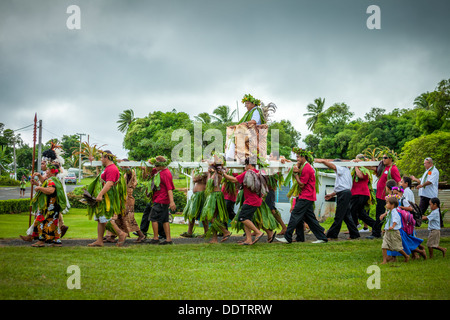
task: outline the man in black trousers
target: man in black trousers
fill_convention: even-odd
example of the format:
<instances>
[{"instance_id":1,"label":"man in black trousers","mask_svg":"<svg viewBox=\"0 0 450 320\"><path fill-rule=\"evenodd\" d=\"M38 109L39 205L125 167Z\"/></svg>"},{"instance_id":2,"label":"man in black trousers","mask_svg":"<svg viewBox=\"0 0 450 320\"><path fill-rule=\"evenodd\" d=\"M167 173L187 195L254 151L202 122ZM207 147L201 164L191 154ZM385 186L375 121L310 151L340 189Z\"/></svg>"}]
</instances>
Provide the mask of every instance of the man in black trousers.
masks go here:
<instances>
[{"instance_id":1,"label":"man in black trousers","mask_svg":"<svg viewBox=\"0 0 450 320\"><path fill-rule=\"evenodd\" d=\"M352 178L349 168L342 166L337 166L333 163L322 159L317 159L315 162L323 164L336 172L336 177L334 189L334 192L325 196L325 201L337 196L337 202L334 222L327 233L328 240L337 240L343 222L345 222L348 228L350 235L350 239L355 239L360 237L356 224L351 217L350 202L352 195L351 191L352 187ZM332 162L340 162L340 159L337 159Z\"/></svg>"}]
</instances>

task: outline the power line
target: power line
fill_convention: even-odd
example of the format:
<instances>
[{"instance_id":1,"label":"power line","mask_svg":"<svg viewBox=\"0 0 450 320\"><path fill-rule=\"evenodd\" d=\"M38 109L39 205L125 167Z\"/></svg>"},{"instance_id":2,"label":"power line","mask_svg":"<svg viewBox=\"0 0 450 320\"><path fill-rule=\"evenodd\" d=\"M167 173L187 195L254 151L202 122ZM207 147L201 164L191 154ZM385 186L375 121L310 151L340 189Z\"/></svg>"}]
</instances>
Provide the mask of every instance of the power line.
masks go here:
<instances>
[{"instance_id":1,"label":"power line","mask_svg":"<svg viewBox=\"0 0 450 320\"><path fill-rule=\"evenodd\" d=\"M25 126L25 127L14 130L12 131L19 131L30 127L34 125L35 124L31 124L27 126Z\"/></svg>"}]
</instances>

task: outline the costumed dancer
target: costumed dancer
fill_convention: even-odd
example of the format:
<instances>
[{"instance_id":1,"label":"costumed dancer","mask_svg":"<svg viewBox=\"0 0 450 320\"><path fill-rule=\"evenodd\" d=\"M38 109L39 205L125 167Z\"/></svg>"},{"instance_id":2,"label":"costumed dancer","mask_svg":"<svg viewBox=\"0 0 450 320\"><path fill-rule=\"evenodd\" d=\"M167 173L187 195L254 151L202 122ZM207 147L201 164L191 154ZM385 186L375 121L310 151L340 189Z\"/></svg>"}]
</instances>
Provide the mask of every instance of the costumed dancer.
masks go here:
<instances>
[{"instance_id":1,"label":"costumed dancer","mask_svg":"<svg viewBox=\"0 0 450 320\"><path fill-rule=\"evenodd\" d=\"M223 169L224 161L216 155L214 155L214 162L210 163L208 170L208 178L205 191L205 197L206 197L200 220L204 225L208 225L207 237L213 236L209 243L218 243L218 234L219 232L223 234L222 242L228 240L232 233L225 228L224 224L228 223L228 214L225 203L224 195L221 190L221 183L223 176Z\"/></svg>"},{"instance_id":2,"label":"costumed dancer","mask_svg":"<svg viewBox=\"0 0 450 320\"><path fill-rule=\"evenodd\" d=\"M39 171L34 173L30 180L35 180L36 183L37 181L37 185L43 185L47 178L47 165L55 162L57 156L54 150L51 148L45 151L44 150L41 160L41 164L40 171L44 173L43 176ZM37 237L35 230L35 226L37 222L36 219L37 213L33 210L33 214L35 217L34 221L31 225L27 231L27 236L20 235L21 239L25 241L30 242ZM66 197L66 202L68 205L68 201Z\"/></svg>"},{"instance_id":3,"label":"costumed dancer","mask_svg":"<svg viewBox=\"0 0 450 320\"><path fill-rule=\"evenodd\" d=\"M134 190L137 185L137 180L135 171L129 167L122 167L122 171L124 172L124 178L126 185L126 190L127 194L126 199L125 212L120 215L114 215L113 219L119 229L128 234L128 238L130 232L134 232L138 235L138 239L134 242L138 243L142 243L146 237L140 229L135 219L134 213L135 199L133 195ZM110 233L110 239L116 236L114 230L110 231L108 229L108 233ZM106 241L113 242L114 240L107 239ZM121 161L129 161L127 158Z\"/></svg>"},{"instance_id":4,"label":"costumed dancer","mask_svg":"<svg viewBox=\"0 0 450 320\"><path fill-rule=\"evenodd\" d=\"M62 211L66 209L67 205L65 194L63 187L60 181L56 176L59 172L59 165L52 163L46 163L47 168L45 178L41 186L39 182L33 178L30 182L37 187L35 187L36 193L31 201L32 211L35 212L35 220L33 226L33 230L32 237L39 241L31 246L35 247L44 247L46 243L50 243L54 246L61 246L61 231L59 225L59 216ZM53 150L48 150L43 153L44 156L49 153L55 154ZM34 176L39 176L36 172Z\"/></svg>"},{"instance_id":5,"label":"costumed dancer","mask_svg":"<svg viewBox=\"0 0 450 320\"><path fill-rule=\"evenodd\" d=\"M176 210L173 194L174 187L172 175L167 167L169 163L164 156L158 156L149 160L149 162L155 166L152 170L151 175L151 180L149 184L147 195L153 200L149 214L149 220L151 221L153 232L153 238L150 243L153 244L160 244L162 245L173 244L170 233L169 212L169 207L172 211ZM161 226L164 231L165 237L164 241L160 242L158 237Z\"/></svg>"},{"instance_id":6,"label":"costumed dancer","mask_svg":"<svg viewBox=\"0 0 450 320\"><path fill-rule=\"evenodd\" d=\"M239 223L244 224L245 240L239 244L244 245L251 245L260 240L264 233L258 229L252 221L255 213L262 204L262 199L261 186L259 172L250 161L250 158L245 158L245 171L241 174L235 177L224 172L224 177L228 180L235 183L238 182L243 188L243 193L244 201L240 210L233 222L237 230L239 230ZM256 237L253 241L251 231L253 231ZM255 189L255 185L259 186L258 190ZM267 193L267 189L263 193Z\"/></svg>"},{"instance_id":7,"label":"costumed dancer","mask_svg":"<svg viewBox=\"0 0 450 320\"><path fill-rule=\"evenodd\" d=\"M228 215L228 222L232 221L235 218L236 214L234 210L237 199L238 192L239 188L240 187L238 183L236 183L229 181L224 177L222 180L222 188L221 190L224 195L225 203ZM231 175L235 177L239 175L238 173L231 173ZM224 228L228 229L228 223L226 223ZM225 170L228 174L229 170L229 169Z\"/></svg>"},{"instance_id":8,"label":"costumed dancer","mask_svg":"<svg viewBox=\"0 0 450 320\"><path fill-rule=\"evenodd\" d=\"M65 181L65 177L66 177L68 173L64 168L65 161L63 157L61 156L65 153L63 150L61 146L52 143L52 148L55 152L57 158L53 161L61 166L58 174L57 176L60 180L63 187L65 196L66 198L67 206L59 216L59 223L61 231L61 239L65 235L69 227L64 224L64 222L63 215L69 212L70 208L70 203L68 199L66 186Z\"/></svg>"},{"instance_id":9,"label":"costumed dancer","mask_svg":"<svg viewBox=\"0 0 450 320\"><path fill-rule=\"evenodd\" d=\"M208 176L206 172L196 174L193 179L194 185L193 194L187 203L183 211L184 220L188 221L188 231L181 234L180 236L189 238L193 238L193 232L196 220L200 222L200 218L205 201L205 192L207 180ZM206 235L208 228L208 224L203 224L204 234Z\"/></svg>"},{"instance_id":10,"label":"costumed dancer","mask_svg":"<svg viewBox=\"0 0 450 320\"><path fill-rule=\"evenodd\" d=\"M96 177L96 178L87 188L84 195L88 202L88 216L91 220L93 215L98 224L97 231L97 240L87 245L91 247L103 247L103 237L107 228L112 232L115 232L119 237L118 241L116 245L122 247L128 234L119 229L113 219L114 215L119 215L123 214L125 210L126 194L126 185L124 179L115 163L115 156L108 150L104 150L102 156L101 160L104 168L103 172Z\"/></svg>"},{"instance_id":11,"label":"costumed dancer","mask_svg":"<svg viewBox=\"0 0 450 320\"><path fill-rule=\"evenodd\" d=\"M291 243L294 230L297 232L297 241L303 242L305 238L304 237L303 222L306 222L317 239L318 240L312 243L323 243L328 241L328 240L324 233L324 229L318 222L314 213L314 203L316 200L316 191L318 183L315 171L311 164L314 162L314 158L311 152L309 152L300 148L293 148L293 152L297 154L297 163L292 169L288 175L286 181L290 180L291 171L295 181L288 194L288 197L292 196L296 197L295 206L291 213L291 216L284 237L277 237L276 239L281 242Z\"/></svg>"}]
</instances>

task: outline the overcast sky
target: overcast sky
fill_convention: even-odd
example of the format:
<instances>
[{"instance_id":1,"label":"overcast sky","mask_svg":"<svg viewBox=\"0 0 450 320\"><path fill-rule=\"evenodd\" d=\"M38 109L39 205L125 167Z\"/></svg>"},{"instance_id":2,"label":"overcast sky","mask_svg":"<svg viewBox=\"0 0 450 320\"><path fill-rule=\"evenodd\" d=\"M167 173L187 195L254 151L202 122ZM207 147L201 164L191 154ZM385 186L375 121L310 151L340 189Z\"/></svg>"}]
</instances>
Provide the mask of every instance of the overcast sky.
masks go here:
<instances>
[{"instance_id":1,"label":"overcast sky","mask_svg":"<svg viewBox=\"0 0 450 320\"><path fill-rule=\"evenodd\" d=\"M143 117L156 110L170 111L174 108L194 116L202 112L212 112L215 107L226 104L235 109L238 100L240 117L245 111L240 99L248 92L266 103L274 102L278 108L274 120L289 119L305 138L308 133L303 115L307 105L319 97L326 98L326 108L337 102L346 102L356 117L362 117L374 106L390 111L395 108L411 108L414 100L420 93L434 90L439 81L450 78L450 0L409 1L315 0L303 1L233 0L223 1L205 0L111 1L63 1L1 0L0 5L0 120L6 128L18 129L32 123L35 112L43 122L43 141L79 132L89 134L92 143L104 144L121 158L126 157L126 150L122 149L123 134L117 131L118 114L132 107L136 117ZM373 3L381 8L381 30L369 30L365 22L371 15L365 11ZM78 5L81 11L80 30L70 30L65 23L71 15L65 12L70 5ZM32 146L32 131L20 131L25 142Z\"/></svg>"}]
</instances>

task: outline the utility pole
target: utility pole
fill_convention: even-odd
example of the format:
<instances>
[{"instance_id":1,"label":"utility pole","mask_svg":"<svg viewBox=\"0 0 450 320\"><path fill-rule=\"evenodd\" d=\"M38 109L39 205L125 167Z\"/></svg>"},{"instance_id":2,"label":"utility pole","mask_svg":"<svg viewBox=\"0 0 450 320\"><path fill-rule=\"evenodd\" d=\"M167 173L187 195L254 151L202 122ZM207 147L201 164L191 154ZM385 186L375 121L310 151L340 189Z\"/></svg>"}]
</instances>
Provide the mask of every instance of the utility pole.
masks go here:
<instances>
[{"instance_id":1,"label":"utility pole","mask_svg":"<svg viewBox=\"0 0 450 320\"><path fill-rule=\"evenodd\" d=\"M17 179L17 168L16 151L15 145L16 141L16 137L14 134L13 143L13 148L14 164L14 179L18 180Z\"/></svg>"},{"instance_id":2,"label":"utility pole","mask_svg":"<svg viewBox=\"0 0 450 320\"><path fill-rule=\"evenodd\" d=\"M77 133L80 137L80 141L79 158L79 167L78 182L81 183L81 153L82 137L82 136L87 134L82 133Z\"/></svg>"},{"instance_id":3,"label":"utility pole","mask_svg":"<svg viewBox=\"0 0 450 320\"><path fill-rule=\"evenodd\" d=\"M38 129L39 127L38 140L38 148L37 171L39 172L41 171L40 162L41 164L42 154L42 120L39 120L39 124Z\"/></svg>"}]
</instances>

